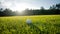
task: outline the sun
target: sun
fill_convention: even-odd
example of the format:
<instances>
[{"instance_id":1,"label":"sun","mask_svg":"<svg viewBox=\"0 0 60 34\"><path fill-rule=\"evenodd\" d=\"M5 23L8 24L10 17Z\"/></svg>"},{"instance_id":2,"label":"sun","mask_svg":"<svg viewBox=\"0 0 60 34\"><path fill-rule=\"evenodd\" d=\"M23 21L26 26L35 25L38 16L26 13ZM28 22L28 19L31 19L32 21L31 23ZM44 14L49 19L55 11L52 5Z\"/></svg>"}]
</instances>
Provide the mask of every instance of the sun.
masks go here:
<instances>
[{"instance_id":1,"label":"sun","mask_svg":"<svg viewBox=\"0 0 60 34\"><path fill-rule=\"evenodd\" d=\"M13 5L12 10L21 12L27 8L29 8L30 7L28 3L15 3L17 4Z\"/></svg>"}]
</instances>

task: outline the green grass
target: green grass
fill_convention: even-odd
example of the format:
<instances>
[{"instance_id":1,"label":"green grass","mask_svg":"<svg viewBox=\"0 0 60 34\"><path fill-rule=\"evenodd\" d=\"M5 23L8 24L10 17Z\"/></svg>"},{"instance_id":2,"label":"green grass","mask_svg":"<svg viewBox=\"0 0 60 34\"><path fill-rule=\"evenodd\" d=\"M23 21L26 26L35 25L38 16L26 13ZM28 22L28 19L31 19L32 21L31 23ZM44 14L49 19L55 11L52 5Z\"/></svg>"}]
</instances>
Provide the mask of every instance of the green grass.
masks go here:
<instances>
[{"instance_id":1,"label":"green grass","mask_svg":"<svg viewBox=\"0 0 60 34\"><path fill-rule=\"evenodd\" d=\"M17 16L5 17L0 17L0 34L60 34L60 15L41 15L39 16ZM31 19L32 20L32 24L30 25L29 26L26 22L27 19Z\"/></svg>"}]
</instances>

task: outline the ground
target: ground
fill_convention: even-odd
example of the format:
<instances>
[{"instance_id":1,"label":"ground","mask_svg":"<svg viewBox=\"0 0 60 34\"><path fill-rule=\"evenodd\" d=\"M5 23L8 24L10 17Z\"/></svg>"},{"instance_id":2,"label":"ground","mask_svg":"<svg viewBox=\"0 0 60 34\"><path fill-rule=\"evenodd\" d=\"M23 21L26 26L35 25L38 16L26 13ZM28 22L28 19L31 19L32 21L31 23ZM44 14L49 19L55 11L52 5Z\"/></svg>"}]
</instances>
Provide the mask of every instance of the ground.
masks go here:
<instances>
[{"instance_id":1,"label":"ground","mask_svg":"<svg viewBox=\"0 0 60 34\"><path fill-rule=\"evenodd\" d=\"M10 16L6 17L8 16L4 17L0 17L0 33L3 34L60 34L60 15L38 15L34 16ZM27 19L31 19L32 23L28 24L26 22Z\"/></svg>"}]
</instances>

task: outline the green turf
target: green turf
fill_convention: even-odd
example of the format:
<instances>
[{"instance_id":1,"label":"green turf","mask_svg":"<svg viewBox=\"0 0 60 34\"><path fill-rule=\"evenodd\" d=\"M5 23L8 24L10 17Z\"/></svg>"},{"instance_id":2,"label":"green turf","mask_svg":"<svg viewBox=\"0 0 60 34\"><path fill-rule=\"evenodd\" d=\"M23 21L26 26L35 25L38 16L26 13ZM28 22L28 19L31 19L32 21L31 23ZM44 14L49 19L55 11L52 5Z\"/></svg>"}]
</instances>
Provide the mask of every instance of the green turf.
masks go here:
<instances>
[{"instance_id":1,"label":"green turf","mask_svg":"<svg viewBox=\"0 0 60 34\"><path fill-rule=\"evenodd\" d=\"M39 15L35 16L16 16L4 17L0 17L0 34L60 34L60 15L43 15L37 16ZM32 23L31 24L27 24L26 21L27 19L31 19L32 21Z\"/></svg>"}]
</instances>

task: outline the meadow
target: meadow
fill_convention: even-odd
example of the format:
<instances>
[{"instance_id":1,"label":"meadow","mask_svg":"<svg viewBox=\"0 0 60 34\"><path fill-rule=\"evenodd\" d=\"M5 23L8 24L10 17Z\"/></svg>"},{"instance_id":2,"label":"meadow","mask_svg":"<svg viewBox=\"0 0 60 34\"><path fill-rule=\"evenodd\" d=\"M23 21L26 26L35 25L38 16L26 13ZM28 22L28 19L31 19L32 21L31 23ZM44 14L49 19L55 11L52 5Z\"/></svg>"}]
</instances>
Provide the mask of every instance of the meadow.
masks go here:
<instances>
[{"instance_id":1,"label":"meadow","mask_svg":"<svg viewBox=\"0 0 60 34\"><path fill-rule=\"evenodd\" d=\"M0 17L0 34L60 34L60 15L37 15L35 16L10 16L6 17L8 16L4 17ZM32 23L31 24L27 24L26 21L27 19L31 19Z\"/></svg>"}]
</instances>

